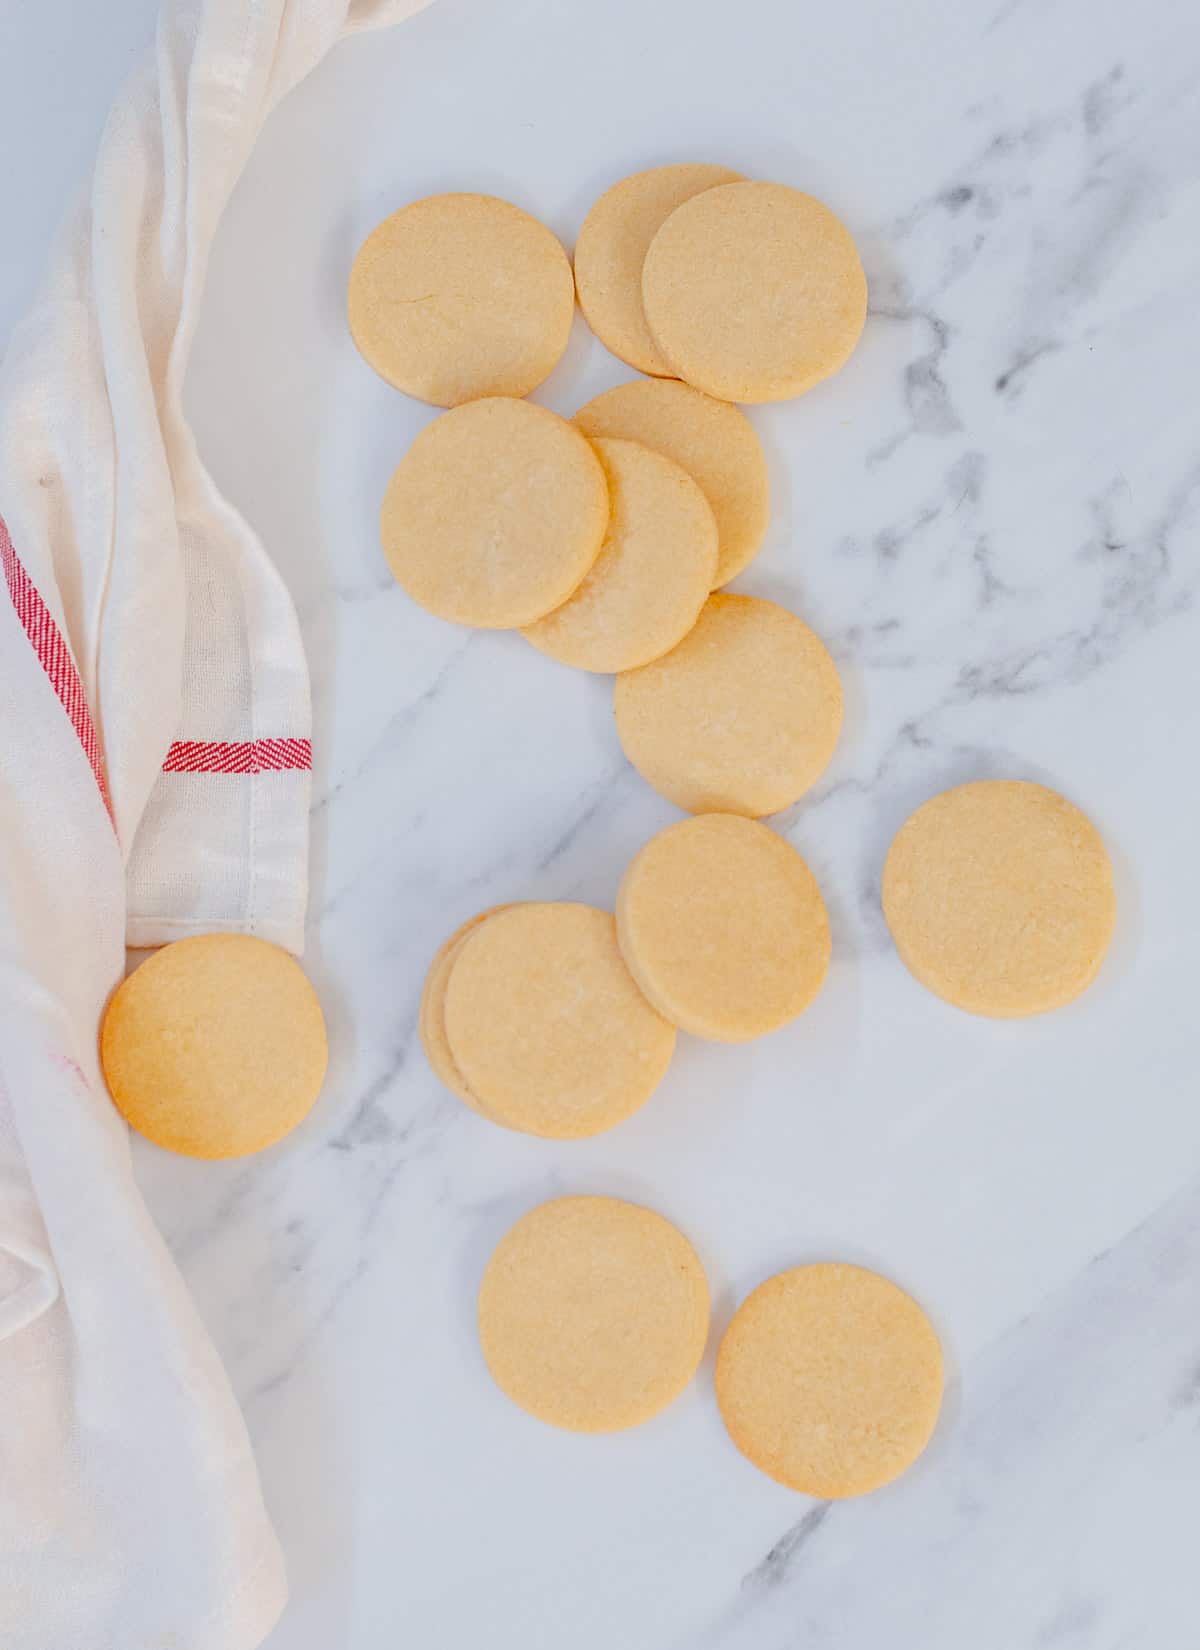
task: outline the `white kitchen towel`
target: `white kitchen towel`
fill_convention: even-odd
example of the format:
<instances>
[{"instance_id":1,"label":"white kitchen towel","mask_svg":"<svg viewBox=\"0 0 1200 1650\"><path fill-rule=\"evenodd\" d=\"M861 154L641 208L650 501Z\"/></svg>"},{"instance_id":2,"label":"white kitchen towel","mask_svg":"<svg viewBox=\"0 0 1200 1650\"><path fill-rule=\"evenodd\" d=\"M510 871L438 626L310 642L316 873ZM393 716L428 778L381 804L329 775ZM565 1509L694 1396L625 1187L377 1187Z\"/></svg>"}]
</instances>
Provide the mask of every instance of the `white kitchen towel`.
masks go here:
<instances>
[{"instance_id":1,"label":"white kitchen towel","mask_svg":"<svg viewBox=\"0 0 1200 1650\"><path fill-rule=\"evenodd\" d=\"M423 0L167 0L153 50L113 108L87 196L66 224L36 304L13 336L0 375L0 1514L0 1645L5 1650L251 1650L269 1631L286 1597L282 1560L264 1508L246 1432L222 1369L133 1181L127 1131L107 1099L97 1060L98 1019L123 970L125 948L221 928L252 932L300 950L306 895L309 722L307 675L293 608L261 544L207 477L182 412L182 388L213 233L264 119L345 31L399 20Z\"/></svg>"}]
</instances>

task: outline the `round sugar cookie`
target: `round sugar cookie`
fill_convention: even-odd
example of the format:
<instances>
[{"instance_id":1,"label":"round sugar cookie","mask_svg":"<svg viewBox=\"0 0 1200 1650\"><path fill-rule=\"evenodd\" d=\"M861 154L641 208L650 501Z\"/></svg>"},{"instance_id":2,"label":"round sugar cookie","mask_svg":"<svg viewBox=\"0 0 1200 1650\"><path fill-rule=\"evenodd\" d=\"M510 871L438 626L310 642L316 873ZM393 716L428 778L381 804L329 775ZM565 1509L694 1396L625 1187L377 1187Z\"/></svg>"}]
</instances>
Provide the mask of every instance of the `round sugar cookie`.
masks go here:
<instances>
[{"instance_id":1,"label":"round sugar cookie","mask_svg":"<svg viewBox=\"0 0 1200 1650\"><path fill-rule=\"evenodd\" d=\"M439 416L417 437L389 482L381 513L381 540L390 568L405 591L425 609L445 619L482 628L515 628L529 624L566 601L596 561L609 520L608 490L600 460L579 431L547 409L525 401L497 398L471 402Z\"/></svg>"},{"instance_id":2,"label":"round sugar cookie","mask_svg":"<svg viewBox=\"0 0 1200 1650\"><path fill-rule=\"evenodd\" d=\"M583 904L530 903L495 914L465 938L451 970L445 994L445 1030L454 1062L471 1092L490 1116L511 1128L547 1138L580 1138L602 1132L627 1118L649 1098L665 1074L673 1052L676 1032L645 1000L621 959L612 915Z\"/></svg>"},{"instance_id":3,"label":"round sugar cookie","mask_svg":"<svg viewBox=\"0 0 1200 1650\"><path fill-rule=\"evenodd\" d=\"M154 952L115 990L102 1021L100 1054L106 1081L115 1104L133 1128L156 1144L186 1156L210 1159L237 1157L259 1151L281 1139L303 1120L317 1099L328 1063L325 1026L317 995L297 962L283 949L248 935L216 934L183 939Z\"/></svg>"},{"instance_id":4,"label":"round sugar cookie","mask_svg":"<svg viewBox=\"0 0 1200 1650\"><path fill-rule=\"evenodd\" d=\"M625 962L648 1000L671 1023L700 1037L722 1042L741 1042L769 1033L803 1013L818 992L828 970L831 948L829 920L817 883L803 859L787 842L759 822L730 814L706 814L672 825L649 841L632 860L621 883L617 906L618 936Z\"/></svg>"},{"instance_id":5,"label":"round sugar cookie","mask_svg":"<svg viewBox=\"0 0 1200 1650\"><path fill-rule=\"evenodd\" d=\"M608 1432L633 1427L655 1415L683 1392L699 1367L709 1331L709 1296L705 1273L693 1248L676 1228L652 1210L607 1197L575 1196L548 1202L522 1217L499 1243L485 1271L477 1305L483 1356L498 1387L521 1408L546 1423L577 1432Z\"/></svg>"},{"instance_id":6,"label":"round sugar cookie","mask_svg":"<svg viewBox=\"0 0 1200 1650\"><path fill-rule=\"evenodd\" d=\"M430 1066L443 1085L481 1116L489 1115L471 1092L455 1063L445 1032L445 989L460 947L467 936L492 916L511 907L506 904L488 909L465 922L446 940L436 953L426 976L419 1005L418 1032Z\"/></svg>"},{"instance_id":7,"label":"round sugar cookie","mask_svg":"<svg viewBox=\"0 0 1200 1650\"><path fill-rule=\"evenodd\" d=\"M790 612L767 600L723 593L711 596L689 636L661 660L617 677L613 696L618 734L629 761L656 790L690 813L725 812L757 817L786 808L814 784L832 757L842 722L842 692L835 664L815 634Z\"/></svg>"},{"instance_id":8,"label":"round sugar cookie","mask_svg":"<svg viewBox=\"0 0 1200 1650\"><path fill-rule=\"evenodd\" d=\"M663 223L680 204L706 189L740 180L741 174L721 166L697 163L663 166L641 171L612 186L593 205L582 224L575 249L574 270L580 306L593 331L614 355L644 373L671 377L674 372L649 333L642 307L642 269L648 247Z\"/></svg>"},{"instance_id":9,"label":"round sugar cookie","mask_svg":"<svg viewBox=\"0 0 1200 1650\"><path fill-rule=\"evenodd\" d=\"M674 462L640 443L600 438L592 442L606 473L611 511L608 529L599 556L571 598L522 633L536 648L561 662L584 670L615 673L650 662L672 649L693 626L710 591L717 566L718 532L712 509L696 482Z\"/></svg>"},{"instance_id":10,"label":"round sugar cookie","mask_svg":"<svg viewBox=\"0 0 1200 1650\"><path fill-rule=\"evenodd\" d=\"M374 229L356 256L349 279L348 318L354 342L369 364L391 385L433 405L451 407L480 397L526 395L545 380L566 349L574 310L574 284L567 255L551 231L511 203L488 196L460 192L422 199L399 210Z\"/></svg>"},{"instance_id":11,"label":"round sugar cookie","mask_svg":"<svg viewBox=\"0 0 1200 1650\"><path fill-rule=\"evenodd\" d=\"M673 379L639 379L618 386L594 398L575 415L574 421L587 437L635 440L675 461L697 482L712 508L718 526L719 546L715 586L725 585L747 566L761 546L769 520L769 482L766 458L753 425L739 409Z\"/></svg>"},{"instance_id":12,"label":"round sugar cookie","mask_svg":"<svg viewBox=\"0 0 1200 1650\"><path fill-rule=\"evenodd\" d=\"M867 284L851 234L829 208L801 191L779 184L742 181L704 192L681 205L664 223L645 254L642 283L643 306L650 333L677 375L709 394L729 401L770 402L797 396L836 372L851 355L863 330L867 311Z\"/></svg>"},{"instance_id":13,"label":"round sugar cookie","mask_svg":"<svg viewBox=\"0 0 1200 1650\"><path fill-rule=\"evenodd\" d=\"M889 850L882 878L882 906L900 957L918 981L953 1005L977 1014L999 1018L1025 1017L1060 1007L1081 994L1097 975L1114 930L1115 904L1112 866L1100 836L1086 816L1065 798L1037 783L994 780L966 784L942 793L921 806L900 829Z\"/></svg>"},{"instance_id":14,"label":"round sugar cookie","mask_svg":"<svg viewBox=\"0 0 1200 1650\"><path fill-rule=\"evenodd\" d=\"M788 1487L823 1500L853 1497L880 1488L904 1472L918 1458L933 1433L941 1403L944 1369L939 1341L925 1313L903 1290L877 1274L851 1264L811 1264L780 1273L759 1286L737 1310L719 1348L715 1375L718 1406L734 1444L763 1472Z\"/></svg>"}]
</instances>

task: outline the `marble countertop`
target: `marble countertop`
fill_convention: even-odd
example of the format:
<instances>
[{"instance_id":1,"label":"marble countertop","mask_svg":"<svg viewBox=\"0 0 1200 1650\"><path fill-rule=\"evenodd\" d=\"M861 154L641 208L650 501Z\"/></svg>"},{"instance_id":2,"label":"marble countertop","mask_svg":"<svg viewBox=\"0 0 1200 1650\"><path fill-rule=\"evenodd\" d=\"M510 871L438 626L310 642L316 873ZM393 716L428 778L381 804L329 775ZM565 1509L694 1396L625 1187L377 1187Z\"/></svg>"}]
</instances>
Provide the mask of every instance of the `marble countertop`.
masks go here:
<instances>
[{"instance_id":1,"label":"marble countertop","mask_svg":"<svg viewBox=\"0 0 1200 1650\"><path fill-rule=\"evenodd\" d=\"M316 705L310 965L329 1014L334 1056L324 1101L290 1143L254 1162L212 1167L140 1149L139 1173L243 1400L292 1574L293 1600L268 1650L552 1650L1194 1650L1200 1615L1200 1106L1197 1102L1196 594L1200 573L1200 442L1195 414L1200 264L1200 22L1176 0L916 0L904 7L703 0L443 0L409 25L344 45L268 127L218 241L189 389L207 462L285 568L309 639ZM513 636L461 632L421 614L392 583L376 546L375 511L391 467L432 413L383 386L354 353L341 314L352 252L375 222L407 198L455 186L507 195L547 221L569 243L599 189L642 165L701 157L802 186L833 204L859 239L873 295L864 343L841 376L795 403L752 410L771 462L775 512L765 552L734 586L794 607L833 647L847 690L845 737L818 790L774 822L817 872L831 908L835 953L830 980L809 1014L767 1041L731 1049L684 1040L662 1091L619 1130L583 1143L543 1143L490 1128L438 1087L415 1037L418 992L431 951L462 918L499 900L575 898L610 906L627 858L675 813L627 767L611 724L609 682L558 668ZM839 1256L883 1269L924 1302L945 1342L950 1384L935 1442L911 1475L858 1503L814 1504L756 1474L724 1436L706 1367L683 1400L637 1432L600 1439L554 1433L515 1410L488 1381L473 1329L473 1292L490 1247L517 1214L548 1195L575 1190L624 1194L659 1208L695 1241L714 1285L716 1333L749 1287L788 1263ZM1119 931L1098 984L1076 1005L1039 1021L995 1024L956 1013L915 985L889 946L877 884L889 837L917 803L950 783L987 775L1032 777L1061 789L1097 821L1118 867ZM567 358L537 398L563 412L629 374L578 324ZM140 39L152 7L115 6Z\"/></svg>"}]
</instances>

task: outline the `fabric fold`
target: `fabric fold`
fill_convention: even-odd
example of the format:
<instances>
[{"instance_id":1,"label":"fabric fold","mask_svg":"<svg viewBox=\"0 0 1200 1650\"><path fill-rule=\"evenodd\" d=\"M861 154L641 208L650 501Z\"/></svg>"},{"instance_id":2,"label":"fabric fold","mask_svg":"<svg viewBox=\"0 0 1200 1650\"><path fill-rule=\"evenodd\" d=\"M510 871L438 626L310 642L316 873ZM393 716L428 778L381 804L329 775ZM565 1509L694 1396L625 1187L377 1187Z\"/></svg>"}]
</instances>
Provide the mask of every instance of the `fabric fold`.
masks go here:
<instances>
[{"instance_id":1,"label":"fabric fold","mask_svg":"<svg viewBox=\"0 0 1200 1650\"><path fill-rule=\"evenodd\" d=\"M282 1558L267 1515L247 1434L220 1362L134 1183L128 1133L105 1092L96 1049L100 1015L124 968L125 949L219 929L257 933L299 952L306 904L310 735L307 672L295 612L265 548L208 477L183 413L182 390L213 234L266 115L347 30L390 23L418 9L422 0L167 0L154 46L112 108L87 195L65 222L37 302L12 335L0 374L0 1217L0 1642L6 1650L118 1650L170 1644L174 1650L254 1650L279 1614L286 1592Z\"/></svg>"}]
</instances>

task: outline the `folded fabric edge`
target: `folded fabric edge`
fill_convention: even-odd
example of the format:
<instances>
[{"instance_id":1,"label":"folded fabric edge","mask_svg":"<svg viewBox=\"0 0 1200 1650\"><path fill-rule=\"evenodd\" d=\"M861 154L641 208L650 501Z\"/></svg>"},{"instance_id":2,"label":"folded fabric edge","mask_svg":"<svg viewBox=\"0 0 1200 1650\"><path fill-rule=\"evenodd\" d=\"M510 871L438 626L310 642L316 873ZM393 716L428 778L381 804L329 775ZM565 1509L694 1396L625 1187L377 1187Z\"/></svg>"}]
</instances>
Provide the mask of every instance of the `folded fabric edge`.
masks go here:
<instances>
[{"instance_id":1,"label":"folded fabric edge","mask_svg":"<svg viewBox=\"0 0 1200 1650\"><path fill-rule=\"evenodd\" d=\"M0 1288L0 1343L20 1332L43 1315L58 1299L60 1288L57 1272L48 1253L32 1251L18 1239L0 1237L0 1260L11 1262L10 1272L19 1280ZM0 1281L4 1270L0 1269Z\"/></svg>"},{"instance_id":2,"label":"folded fabric edge","mask_svg":"<svg viewBox=\"0 0 1200 1650\"><path fill-rule=\"evenodd\" d=\"M250 934L276 945L298 957L304 952L304 916L290 920L283 918L261 918L249 925L241 918L217 919L142 916L127 923L126 943L129 950L155 949L181 939L216 933Z\"/></svg>"},{"instance_id":3,"label":"folded fabric edge","mask_svg":"<svg viewBox=\"0 0 1200 1650\"><path fill-rule=\"evenodd\" d=\"M46 602L30 577L16 550L4 519L0 515L0 568L18 619L73 728L96 781L104 807L115 829L113 811L99 738L82 682L68 643Z\"/></svg>"},{"instance_id":4,"label":"folded fabric edge","mask_svg":"<svg viewBox=\"0 0 1200 1650\"><path fill-rule=\"evenodd\" d=\"M180 1641L178 1650L257 1650L278 1623L288 1600L287 1573L281 1549L272 1534L259 1558L219 1609L199 1625L194 1636Z\"/></svg>"}]
</instances>

